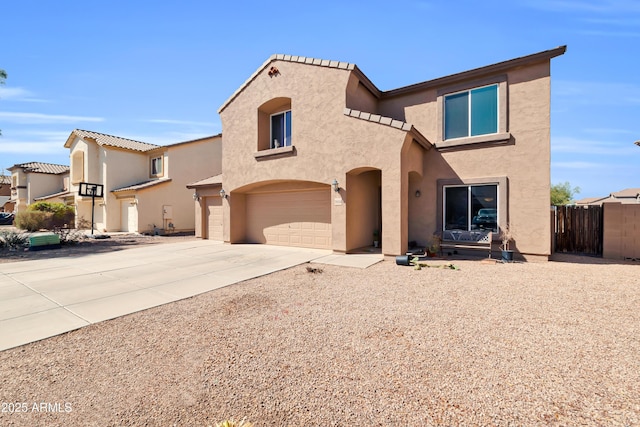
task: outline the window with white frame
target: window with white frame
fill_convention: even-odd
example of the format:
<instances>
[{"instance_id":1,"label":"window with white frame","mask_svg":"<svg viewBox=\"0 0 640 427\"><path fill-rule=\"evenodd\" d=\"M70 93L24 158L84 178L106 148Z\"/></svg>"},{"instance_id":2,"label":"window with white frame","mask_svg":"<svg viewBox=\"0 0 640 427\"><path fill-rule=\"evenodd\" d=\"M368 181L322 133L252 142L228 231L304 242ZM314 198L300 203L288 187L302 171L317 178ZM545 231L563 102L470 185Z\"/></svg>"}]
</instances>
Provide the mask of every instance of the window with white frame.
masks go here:
<instances>
[{"instance_id":1,"label":"window with white frame","mask_svg":"<svg viewBox=\"0 0 640 427\"><path fill-rule=\"evenodd\" d=\"M499 115L498 94L498 84L495 84L446 95L444 98L444 140L466 137L498 133L499 126L498 119Z\"/></svg>"},{"instance_id":2,"label":"window with white frame","mask_svg":"<svg viewBox=\"0 0 640 427\"><path fill-rule=\"evenodd\" d=\"M444 230L463 230L468 231L475 230L498 231L498 184L483 184L481 185L456 185L443 187L443 224Z\"/></svg>"},{"instance_id":3,"label":"window with white frame","mask_svg":"<svg viewBox=\"0 0 640 427\"><path fill-rule=\"evenodd\" d=\"M291 136L291 110L271 115L270 148L278 148L292 145Z\"/></svg>"},{"instance_id":4,"label":"window with white frame","mask_svg":"<svg viewBox=\"0 0 640 427\"><path fill-rule=\"evenodd\" d=\"M157 157L151 159L151 175L156 176L162 175L163 171L163 157Z\"/></svg>"}]
</instances>

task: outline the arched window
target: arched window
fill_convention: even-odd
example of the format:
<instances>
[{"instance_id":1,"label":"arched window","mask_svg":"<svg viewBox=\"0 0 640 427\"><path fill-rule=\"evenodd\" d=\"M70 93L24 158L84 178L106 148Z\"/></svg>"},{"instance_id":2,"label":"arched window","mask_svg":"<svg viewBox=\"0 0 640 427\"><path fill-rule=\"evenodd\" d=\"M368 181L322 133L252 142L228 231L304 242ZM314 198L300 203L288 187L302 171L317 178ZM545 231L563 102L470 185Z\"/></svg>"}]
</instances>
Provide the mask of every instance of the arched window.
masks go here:
<instances>
[{"instance_id":1,"label":"arched window","mask_svg":"<svg viewBox=\"0 0 640 427\"><path fill-rule=\"evenodd\" d=\"M281 98L275 98L262 104L258 109L258 139L257 150L260 151L274 149L293 145L292 136L292 123L291 98L279 97Z\"/></svg>"},{"instance_id":2,"label":"arched window","mask_svg":"<svg viewBox=\"0 0 640 427\"><path fill-rule=\"evenodd\" d=\"M71 178L73 185L84 181L84 151L77 151L72 154L71 159Z\"/></svg>"}]
</instances>

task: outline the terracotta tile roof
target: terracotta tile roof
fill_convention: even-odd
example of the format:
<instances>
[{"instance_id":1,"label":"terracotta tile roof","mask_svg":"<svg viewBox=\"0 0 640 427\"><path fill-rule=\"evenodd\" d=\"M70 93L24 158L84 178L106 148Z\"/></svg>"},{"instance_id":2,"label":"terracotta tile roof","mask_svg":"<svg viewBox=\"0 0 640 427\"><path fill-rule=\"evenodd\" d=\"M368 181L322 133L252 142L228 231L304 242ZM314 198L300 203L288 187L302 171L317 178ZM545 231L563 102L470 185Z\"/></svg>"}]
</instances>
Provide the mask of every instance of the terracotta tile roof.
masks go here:
<instances>
[{"instance_id":1,"label":"terracotta tile roof","mask_svg":"<svg viewBox=\"0 0 640 427\"><path fill-rule=\"evenodd\" d=\"M432 144L411 124L388 117L347 108L344 108L344 115L374 123L392 127L404 131L413 133L417 141L427 149L431 148Z\"/></svg>"},{"instance_id":2,"label":"terracotta tile roof","mask_svg":"<svg viewBox=\"0 0 640 427\"><path fill-rule=\"evenodd\" d=\"M34 199L35 201L48 200L46 199L58 198L58 197L62 198L66 196L73 196L74 194L67 190L63 191L35 198Z\"/></svg>"},{"instance_id":3,"label":"terracotta tile roof","mask_svg":"<svg viewBox=\"0 0 640 427\"><path fill-rule=\"evenodd\" d=\"M70 168L68 166L53 164L38 162L29 162L27 163L17 164L7 169L10 170L21 168L26 172L40 173L53 174L61 174L69 172Z\"/></svg>"},{"instance_id":4,"label":"terracotta tile roof","mask_svg":"<svg viewBox=\"0 0 640 427\"><path fill-rule=\"evenodd\" d=\"M160 148L167 147L171 147L180 145L194 143L207 140L216 138L220 138L222 137L222 133L218 133L220 134L212 135L208 136L181 142L174 143L164 146L157 147Z\"/></svg>"},{"instance_id":5,"label":"terracotta tile roof","mask_svg":"<svg viewBox=\"0 0 640 427\"><path fill-rule=\"evenodd\" d=\"M169 179L158 179L150 180L127 186L112 190L113 193L120 192L145 189L151 187L171 181L170 177Z\"/></svg>"},{"instance_id":6,"label":"terracotta tile roof","mask_svg":"<svg viewBox=\"0 0 640 427\"><path fill-rule=\"evenodd\" d=\"M378 98L387 98L441 86L454 84L455 82L478 78L483 75L500 73L510 69L531 63L547 60L566 53L566 46L560 46L556 48L474 69L390 90L384 91L379 90L361 70L356 65L352 63L290 55L278 54L273 55L262 64L221 106L218 110L219 114L264 70L274 61L283 61L330 68L340 69L356 73L361 82Z\"/></svg>"},{"instance_id":7,"label":"terracotta tile roof","mask_svg":"<svg viewBox=\"0 0 640 427\"><path fill-rule=\"evenodd\" d=\"M69 148L73 139L74 135L81 138L94 140L99 145L104 146L120 148L134 151L143 152L150 151L160 147L159 145L151 144L120 137L89 131L79 129L75 129L71 134L65 145L65 147Z\"/></svg>"},{"instance_id":8,"label":"terracotta tile roof","mask_svg":"<svg viewBox=\"0 0 640 427\"><path fill-rule=\"evenodd\" d=\"M187 185L187 188L193 188L212 185L217 185L222 184L222 175L220 174L215 176L204 179Z\"/></svg>"},{"instance_id":9,"label":"terracotta tile roof","mask_svg":"<svg viewBox=\"0 0 640 427\"><path fill-rule=\"evenodd\" d=\"M603 201L607 199L607 197L587 197L589 198L585 198L575 201L576 206L577 205L591 205L595 204L600 205L604 202Z\"/></svg>"},{"instance_id":10,"label":"terracotta tile roof","mask_svg":"<svg viewBox=\"0 0 640 427\"><path fill-rule=\"evenodd\" d=\"M629 188L613 193L611 193L611 196L615 198L637 198L640 193L640 188Z\"/></svg>"},{"instance_id":11,"label":"terracotta tile roof","mask_svg":"<svg viewBox=\"0 0 640 427\"><path fill-rule=\"evenodd\" d=\"M291 55L279 54L273 54L269 58L228 98L218 110L218 114L225 108L265 69L274 61L281 61L292 62L323 67L340 69L350 71L356 69L356 64L332 60L326 60L322 59Z\"/></svg>"}]
</instances>

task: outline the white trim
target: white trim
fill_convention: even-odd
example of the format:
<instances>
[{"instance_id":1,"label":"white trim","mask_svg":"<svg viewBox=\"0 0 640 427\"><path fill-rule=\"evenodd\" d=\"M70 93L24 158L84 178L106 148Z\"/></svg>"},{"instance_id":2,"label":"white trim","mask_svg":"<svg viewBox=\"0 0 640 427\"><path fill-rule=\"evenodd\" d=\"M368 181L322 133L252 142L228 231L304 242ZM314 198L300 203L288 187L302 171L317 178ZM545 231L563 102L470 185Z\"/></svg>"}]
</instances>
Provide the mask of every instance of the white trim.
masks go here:
<instances>
[{"instance_id":1,"label":"white trim","mask_svg":"<svg viewBox=\"0 0 640 427\"><path fill-rule=\"evenodd\" d=\"M269 149L282 148L282 147L293 146L292 141L288 141L287 145L286 135L287 123L286 112L291 113L290 123L292 120L292 109L287 109L289 110L284 110L276 113L270 114L269 123L270 130ZM282 143L279 147L275 147L273 143L274 140L273 135L273 116L283 115L283 124L284 122L283 131L283 135L285 139L283 145Z\"/></svg>"}]
</instances>

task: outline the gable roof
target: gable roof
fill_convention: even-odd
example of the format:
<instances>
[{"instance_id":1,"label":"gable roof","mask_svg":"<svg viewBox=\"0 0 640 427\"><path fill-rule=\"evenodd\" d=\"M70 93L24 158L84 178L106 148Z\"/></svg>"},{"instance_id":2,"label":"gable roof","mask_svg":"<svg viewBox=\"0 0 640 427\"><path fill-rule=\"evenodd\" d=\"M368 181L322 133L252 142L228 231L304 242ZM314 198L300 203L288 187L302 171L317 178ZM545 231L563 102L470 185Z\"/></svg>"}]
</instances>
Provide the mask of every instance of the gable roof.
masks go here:
<instances>
[{"instance_id":1,"label":"gable roof","mask_svg":"<svg viewBox=\"0 0 640 427\"><path fill-rule=\"evenodd\" d=\"M222 183L222 174L218 174L220 175L213 176L193 183L187 184L187 186L185 187L192 189L192 188L208 186L221 185Z\"/></svg>"},{"instance_id":2,"label":"gable roof","mask_svg":"<svg viewBox=\"0 0 640 427\"><path fill-rule=\"evenodd\" d=\"M355 64L344 62L299 56L280 54L274 54L269 57L222 105L218 110L219 114L265 69L274 61L279 61L292 62L316 66L346 70L351 71L357 68ZM370 80L366 79L367 83Z\"/></svg>"},{"instance_id":3,"label":"gable roof","mask_svg":"<svg viewBox=\"0 0 640 427\"><path fill-rule=\"evenodd\" d=\"M12 171L15 169L21 168L27 173L33 172L34 173L39 173L52 174L56 175L66 173L70 170L69 166L54 164L39 162L29 162L27 163L17 164L7 169L7 170Z\"/></svg>"},{"instance_id":4,"label":"gable roof","mask_svg":"<svg viewBox=\"0 0 640 427\"><path fill-rule=\"evenodd\" d=\"M221 106L218 110L219 114L264 70L274 61L281 61L298 63L308 65L339 69L356 73L362 84L378 98L387 98L423 90L432 87L440 86L468 79L477 78L484 75L497 73L532 63L544 61L566 53L566 44L552 49L474 69L395 89L386 91L379 90L363 72L353 63L282 54L274 54L261 65Z\"/></svg>"},{"instance_id":5,"label":"gable roof","mask_svg":"<svg viewBox=\"0 0 640 427\"><path fill-rule=\"evenodd\" d=\"M156 149L159 148L165 148L196 143L208 140L222 137L222 132L217 134L203 137L195 139L184 141L174 143L162 146L157 146Z\"/></svg>"},{"instance_id":6,"label":"gable roof","mask_svg":"<svg viewBox=\"0 0 640 427\"><path fill-rule=\"evenodd\" d=\"M590 205L594 204L601 205L603 201L607 199L609 197L588 197L575 201L576 206L577 205Z\"/></svg>"},{"instance_id":7,"label":"gable roof","mask_svg":"<svg viewBox=\"0 0 640 427\"><path fill-rule=\"evenodd\" d=\"M386 98L445 85L449 85L461 81L478 78L488 74L494 74L504 72L510 69L548 60L566 53L566 44L555 48L501 62L442 77L383 92L381 96Z\"/></svg>"},{"instance_id":8,"label":"gable roof","mask_svg":"<svg viewBox=\"0 0 640 427\"><path fill-rule=\"evenodd\" d=\"M611 193L611 197L618 198L637 198L640 194L640 188L628 188L617 192Z\"/></svg>"},{"instance_id":9,"label":"gable roof","mask_svg":"<svg viewBox=\"0 0 640 427\"><path fill-rule=\"evenodd\" d=\"M395 128L403 131L410 132L414 135L416 141L426 149L430 149L432 145L413 125L406 122L397 120L392 118L353 109L345 108L344 111L344 115L350 117Z\"/></svg>"},{"instance_id":10,"label":"gable roof","mask_svg":"<svg viewBox=\"0 0 640 427\"><path fill-rule=\"evenodd\" d=\"M51 194L39 197L34 198L35 201L39 201L51 199L56 198L62 198L75 195L71 192L67 190L62 191Z\"/></svg>"},{"instance_id":11,"label":"gable roof","mask_svg":"<svg viewBox=\"0 0 640 427\"><path fill-rule=\"evenodd\" d=\"M72 141L77 137L87 140L94 140L98 145L103 146L119 148L133 151L146 152L160 147L159 145L151 144L143 142L101 133L79 129L75 129L70 135L65 144L65 148L70 148Z\"/></svg>"},{"instance_id":12,"label":"gable roof","mask_svg":"<svg viewBox=\"0 0 640 427\"><path fill-rule=\"evenodd\" d=\"M111 191L112 193L128 191L135 190L140 190L151 187L171 181L171 178L165 178L163 179L155 179L146 181L131 185L115 189Z\"/></svg>"}]
</instances>

